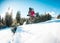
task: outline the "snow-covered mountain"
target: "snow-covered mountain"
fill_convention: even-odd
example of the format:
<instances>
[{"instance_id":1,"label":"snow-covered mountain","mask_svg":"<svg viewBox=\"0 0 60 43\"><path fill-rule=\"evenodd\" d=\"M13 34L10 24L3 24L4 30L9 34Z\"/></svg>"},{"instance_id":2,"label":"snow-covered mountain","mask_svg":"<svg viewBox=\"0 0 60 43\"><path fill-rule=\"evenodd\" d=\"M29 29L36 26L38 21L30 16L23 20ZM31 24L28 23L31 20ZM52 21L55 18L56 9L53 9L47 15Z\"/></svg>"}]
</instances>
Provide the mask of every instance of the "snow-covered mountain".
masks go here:
<instances>
[{"instance_id":1,"label":"snow-covered mountain","mask_svg":"<svg viewBox=\"0 0 60 43\"><path fill-rule=\"evenodd\" d=\"M31 24L19 26L18 25L17 30L14 36L13 35L12 31L11 33L11 28L9 29L5 29L0 31L0 43L60 43L60 20L52 20L45 22L41 23Z\"/></svg>"}]
</instances>

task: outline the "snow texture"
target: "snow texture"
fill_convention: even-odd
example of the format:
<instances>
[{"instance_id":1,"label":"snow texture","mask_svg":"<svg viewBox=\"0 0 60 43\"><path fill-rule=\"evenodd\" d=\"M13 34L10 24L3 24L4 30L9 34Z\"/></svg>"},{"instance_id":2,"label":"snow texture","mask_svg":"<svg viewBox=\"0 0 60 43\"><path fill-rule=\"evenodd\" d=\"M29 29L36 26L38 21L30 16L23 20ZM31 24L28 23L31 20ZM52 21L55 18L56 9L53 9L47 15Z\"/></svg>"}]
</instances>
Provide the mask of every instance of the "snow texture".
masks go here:
<instances>
[{"instance_id":1,"label":"snow texture","mask_svg":"<svg viewBox=\"0 0 60 43\"><path fill-rule=\"evenodd\" d=\"M14 36L11 30L13 28L8 28L0 31L0 43L60 43L60 20L55 20L51 21L53 20L42 23L31 24L25 25L25 24L21 26L19 26L17 27L17 31L16 32Z\"/></svg>"}]
</instances>

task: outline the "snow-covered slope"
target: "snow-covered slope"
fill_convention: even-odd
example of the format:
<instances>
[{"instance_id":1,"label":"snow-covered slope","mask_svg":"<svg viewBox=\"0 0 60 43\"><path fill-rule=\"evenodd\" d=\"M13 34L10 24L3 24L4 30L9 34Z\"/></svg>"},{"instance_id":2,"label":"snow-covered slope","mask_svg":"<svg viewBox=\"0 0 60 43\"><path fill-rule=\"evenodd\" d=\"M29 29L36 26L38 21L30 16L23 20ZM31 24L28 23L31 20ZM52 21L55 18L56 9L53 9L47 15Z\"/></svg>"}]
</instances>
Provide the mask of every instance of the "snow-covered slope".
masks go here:
<instances>
[{"instance_id":1,"label":"snow-covered slope","mask_svg":"<svg viewBox=\"0 0 60 43\"><path fill-rule=\"evenodd\" d=\"M32 24L32 25L24 25L22 29L25 31L26 31L26 32L21 33L21 40L23 40L21 41L22 43L59 43L60 42L60 34L59 33L60 33L60 23ZM27 33L26 33L27 32Z\"/></svg>"},{"instance_id":2,"label":"snow-covered slope","mask_svg":"<svg viewBox=\"0 0 60 43\"><path fill-rule=\"evenodd\" d=\"M54 20L54 22L49 22L49 21L45 23L46 22L42 23L33 24L25 25L17 27L17 30L14 36L13 35L10 29L12 28L4 30L0 31L0 35L1 33L0 38L0 43L60 43L60 22L57 21L60 21L60 20L56 21L58 20Z\"/></svg>"},{"instance_id":3,"label":"snow-covered slope","mask_svg":"<svg viewBox=\"0 0 60 43\"><path fill-rule=\"evenodd\" d=\"M11 28L7 28L3 30L0 30L0 43L7 43L11 42L12 36L13 35L10 29Z\"/></svg>"}]
</instances>

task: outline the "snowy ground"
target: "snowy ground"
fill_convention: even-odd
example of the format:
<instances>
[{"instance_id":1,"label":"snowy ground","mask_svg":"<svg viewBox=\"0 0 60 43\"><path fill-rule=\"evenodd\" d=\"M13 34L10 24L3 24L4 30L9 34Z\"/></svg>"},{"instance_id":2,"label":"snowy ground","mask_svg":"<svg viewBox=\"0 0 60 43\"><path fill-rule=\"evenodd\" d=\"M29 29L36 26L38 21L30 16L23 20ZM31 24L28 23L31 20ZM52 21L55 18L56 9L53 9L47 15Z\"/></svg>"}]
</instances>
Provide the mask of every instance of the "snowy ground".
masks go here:
<instances>
[{"instance_id":1,"label":"snowy ground","mask_svg":"<svg viewBox=\"0 0 60 43\"><path fill-rule=\"evenodd\" d=\"M25 25L17 27L17 30L15 35L13 37L13 33L11 31L11 27L10 29L2 30L0 32L0 43L60 43L60 21L59 23L60 20L52 20L54 21L49 21L42 23L33 24Z\"/></svg>"},{"instance_id":2,"label":"snowy ground","mask_svg":"<svg viewBox=\"0 0 60 43\"><path fill-rule=\"evenodd\" d=\"M10 29L11 28L7 28L5 29L0 31L0 43L9 43L10 39L11 41L11 36L13 35Z\"/></svg>"}]
</instances>

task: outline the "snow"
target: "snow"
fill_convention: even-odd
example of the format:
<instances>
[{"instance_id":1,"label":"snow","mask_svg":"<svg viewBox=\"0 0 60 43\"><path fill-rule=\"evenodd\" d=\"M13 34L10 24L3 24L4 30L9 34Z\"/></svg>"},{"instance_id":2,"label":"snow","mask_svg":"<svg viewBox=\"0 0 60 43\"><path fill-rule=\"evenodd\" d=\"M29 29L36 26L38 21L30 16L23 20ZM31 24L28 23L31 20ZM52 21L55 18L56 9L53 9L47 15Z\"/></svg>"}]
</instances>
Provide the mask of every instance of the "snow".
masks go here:
<instances>
[{"instance_id":1,"label":"snow","mask_svg":"<svg viewBox=\"0 0 60 43\"><path fill-rule=\"evenodd\" d=\"M32 24L32 25L23 26L24 27L23 30L28 31L33 34L29 34L29 33L25 34L23 32L22 35L21 35L23 39L22 39L23 41L22 41L23 43L57 43L58 42L57 39L60 39L58 38L59 34L56 34L59 33L59 30L60 30L59 28L60 28L59 25L60 25L60 23ZM28 38L26 39L26 38ZM29 34L29 35L28 34ZM25 36L26 35L26 36ZM25 40L24 39L25 39Z\"/></svg>"},{"instance_id":2,"label":"snow","mask_svg":"<svg viewBox=\"0 0 60 43\"><path fill-rule=\"evenodd\" d=\"M21 26L19 26L18 25L17 30L14 36L13 37L13 33L11 31L11 27L10 29L2 30L0 32L0 43L60 43L60 21L59 23L60 20L53 20L53 21L52 23L52 19L51 21L49 21L42 23L31 24L25 25L25 24Z\"/></svg>"},{"instance_id":3,"label":"snow","mask_svg":"<svg viewBox=\"0 0 60 43\"><path fill-rule=\"evenodd\" d=\"M0 43L8 43L9 41L10 39L11 41L11 36L12 34L10 30L11 29L3 29L5 30L1 30L0 33Z\"/></svg>"}]
</instances>

